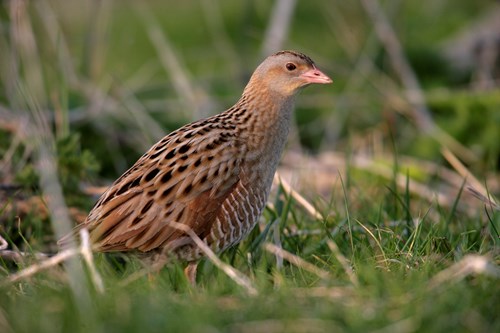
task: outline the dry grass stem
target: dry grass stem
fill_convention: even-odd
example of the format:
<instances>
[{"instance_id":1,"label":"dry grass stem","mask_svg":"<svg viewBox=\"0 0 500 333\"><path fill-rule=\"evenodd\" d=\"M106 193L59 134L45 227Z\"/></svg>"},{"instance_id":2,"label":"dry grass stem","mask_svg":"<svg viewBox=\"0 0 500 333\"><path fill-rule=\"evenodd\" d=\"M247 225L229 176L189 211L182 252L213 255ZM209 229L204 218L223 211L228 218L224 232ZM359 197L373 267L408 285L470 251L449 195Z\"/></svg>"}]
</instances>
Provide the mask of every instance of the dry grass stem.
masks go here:
<instances>
[{"instance_id":1,"label":"dry grass stem","mask_svg":"<svg viewBox=\"0 0 500 333\"><path fill-rule=\"evenodd\" d=\"M35 258L43 258L44 260L30 266L16 273L9 276L5 284L15 283L23 279L28 278L42 271L58 265L71 258L78 255L82 255L83 258L88 266L91 279L98 292L103 293L104 291L104 285L102 279L96 269L94 264L91 245L89 239L89 235L87 229L83 229L80 231L81 243L80 248L68 248L47 259L47 256L43 254L37 254ZM17 259L21 259L29 255L25 253L21 252L8 251L15 253Z\"/></svg>"},{"instance_id":2,"label":"dry grass stem","mask_svg":"<svg viewBox=\"0 0 500 333\"><path fill-rule=\"evenodd\" d=\"M173 46L152 13L146 6L141 4L136 6L143 19L147 26L147 32L151 41L157 52L159 59L165 70L171 77L174 88L179 96L187 103L186 110L193 110L194 114L188 115L192 117L199 118L206 117L209 113L208 109L213 104L209 96L205 93L191 81L190 76L186 68L176 53Z\"/></svg>"},{"instance_id":3,"label":"dry grass stem","mask_svg":"<svg viewBox=\"0 0 500 333\"><path fill-rule=\"evenodd\" d=\"M431 135L443 146L448 146L467 161L471 161L475 159L474 154L436 125L428 108L425 96L418 79L409 62L405 54L402 46L394 30L377 0L361 0L363 7L373 22L376 35L387 52L390 60L394 69L400 78L405 91L404 92L407 100L413 106L412 115L418 128L424 132Z\"/></svg>"},{"instance_id":4,"label":"dry grass stem","mask_svg":"<svg viewBox=\"0 0 500 333\"><path fill-rule=\"evenodd\" d=\"M0 249L0 258L10 261L13 261L19 263L29 257L33 257L37 260L44 260L48 258L47 254L37 252L35 253L19 251L12 250Z\"/></svg>"},{"instance_id":5,"label":"dry grass stem","mask_svg":"<svg viewBox=\"0 0 500 333\"><path fill-rule=\"evenodd\" d=\"M275 183L281 185L283 189L289 196L293 197L295 201L301 205L312 217L318 220L323 220L323 217L315 207L311 204L301 195L296 191L295 191L289 183L280 176L277 171L274 177Z\"/></svg>"},{"instance_id":6,"label":"dry grass stem","mask_svg":"<svg viewBox=\"0 0 500 333\"><path fill-rule=\"evenodd\" d=\"M9 16L11 23L10 35L13 47L14 55L11 59L12 77L5 82L12 82L12 86L9 87L12 94L10 102L18 106L16 99L19 98L16 85L22 80L19 74L19 68L21 64L24 66L23 70L24 78L23 82L31 93L37 100L43 102L40 104L45 104L46 98L43 75L43 71L32 23L29 11L29 1L17 0L19 1L12 1L8 3Z\"/></svg>"},{"instance_id":7,"label":"dry grass stem","mask_svg":"<svg viewBox=\"0 0 500 333\"><path fill-rule=\"evenodd\" d=\"M455 138L443 130L438 127L435 133L435 137L436 141L440 143L442 147L446 147L453 152L463 160L469 163L474 163L478 161L477 155L469 148L465 146L461 143Z\"/></svg>"},{"instance_id":8,"label":"dry grass stem","mask_svg":"<svg viewBox=\"0 0 500 333\"><path fill-rule=\"evenodd\" d=\"M204 254L215 266L221 270L236 283L242 287L246 290L248 294L253 296L258 294L257 290L252 284L250 280L243 274L234 268L222 262L218 257L196 234L189 226L175 222L170 222L169 226L182 231L186 233L191 238Z\"/></svg>"},{"instance_id":9,"label":"dry grass stem","mask_svg":"<svg viewBox=\"0 0 500 333\"><path fill-rule=\"evenodd\" d=\"M117 91L121 100L123 104L129 111L133 118L132 121L135 125L139 127L140 133L144 133L144 134L150 142L146 142L148 146L152 144L157 140L165 135L165 131L164 130L153 117L151 117L146 108L137 98L132 91L127 90L124 86L120 87L115 87L115 91Z\"/></svg>"},{"instance_id":10,"label":"dry grass stem","mask_svg":"<svg viewBox=\"0 0 500 333\"><path fill-rule=\"evenodd\" d=\"M477 275L482 274L493 278L500 279L500 268L489 260L486 256L474 255L470 254L465 256L458 262L437 274L429 281L428 288L432 289L451 282L457 282L470 275L477 274Z\"/></svg>"},{"instance_id":11,"label":"dry grass stem","mask_svg":"<svg viewBox=\"0 0 500 333\"><path fill-rule=\"evenodd\" d=\"M479 193L490 201L494 202L494 198L491 196L487 190L482 184L460 161L450 150L445 147L442 147L441 152L443 156L447 161L456 171L459 174L476 190L474 191Z\"/></svg>"},{"instance_id":12,"label":"dry grass stem","mask_svg":"<svg viewBox=\"0 0 500 333\"><path fill-rule=\"evenodd\" d=\"M449 198L445 195L435 190L433 190L423 184L419 183L412 179L408 180L406 175L399 173L396 176L396 183L400 188L404 189L408 186L410 192L424 198L431 199L435 198L439 204L444 206L449 207L453 204L453 200ZM373 159L363 155L357 155L352 157L351 164L356 167L378 175L388 179L393 179L394 175L392 168L378 163Z\"/></svg>"},{"instance_id":13,"label":"dry grass stem","mask_svg":"<svg viewBox=\"0 0 500 333\"><path fill-rule=\"evenodd\" d=\"M275 52L281 49L288 34L292 19L296 3L296 0L276 0L267 28L262 46L262 55L266 56Z\"/></svg>"},{"instance_id":14,"label":"dry grass stem","mask_svg":"<svg viewBox=\"0 0 500 333\"><path fill-rule=\"evenodd\" d=\"M494 202L485 196L478 192L475 188L468 186L466 188L473 196L477 198L481 201L486 205L492 208L500 211L500 205Z\"/></svg>"},{"instance_id":15,"label":"dry grass stem","mask_svg":"<svg viewBox=\"0 0 500 333\"><path fill-rule=\"evenodd\" d=\"M90 242L90 239L88 231L86 228L82 228L79 233L81 240L81 245L80 252L86 263L88 267L90 274L91 279L96 289L100 294L104 293L104 285L103 281L96 268L94 263L92 251L92 246Z\"/></svg>"},{"instance_id":16,"label":"dry grass stem","mask_svg":"<svg viewBox=\"0 0 500 333\"><path fill-rule=\"evenodd\" d=\"M358 220L355 220L371 237L375 242L381 253L383 257L383 263L385 264L385 268L388 269L388 265L387 262L388 260L383 247L379 240L373 233L371 230L364 225Z\"/></svg>"},{"instance_id":17,"label":"dry grass stem","mask_svg":"<svg viewBox=\"0 0 500 333\"><path fill-rule=\"evenodd\" d=\"M300 268L310 272L316 275L322 279L326 279L330 277L329 272L325 271L295 255L281 248L280 248L273 244L269 243L264 243L264 249L270 253L274 254L275 256L279 256L286 260L292 264Z\"/></svg>"},{"instance_id":18,"label":"dry grass stem","mask_svg":"<svg viewBox=\"0 0 500 333\"><path fill-rule=\"evenodd\" d=\"M330 239L327 239L327 244L330 249L336 258L338 262L339 262L349 278L351 282L354 286L358 286L359 285L359 281L350 264L346 257L342 254L338 247L336 243Z\"/></svg>"},{"instance_id":19,"label":"dry grass stem","mask_svg":"<svg viewBox=\"0 0 500 333\"><path fill-rule=\"evenodd\" d=\"M420 160L406 156L400 156L398 163L398 168L401 172L394 174L394 168L392 164L387 162L394 158L384 153L374 154L359 153L347 156L341 153L323 152L317 158L300 155L289 151L284 158L284 162L280 168L279 179L287 178L291 174L299 174L299 183L325 195L329 195L338 181L338 170L345 169L349 167L365 171L389 180L395 180L398 187L404 190L408 189L411 194L429 201L435 201L441 206L449 208L453 206L457 197L461 191L463 184L463 177L454 170L430 161ZM474 214L479 206L477 201L463 198L460 207L461 211L467 214ZM417 176L426 179L440 179L429 184L416 180ZM492 182L492 189L497 190L496 184ZM314 177L310 177L311 170L314 170ZM303 175L299 172L301 169L306 171ZM314 214L315 208L309 213ZM489 201L496 202L493 198ZM409 175L406 171L412 171ZM412 176L415 172L416 177Z\"/></svg>"},{"instance_id":20,"label":"dry grass stem","mask_svg":"<svg viewBox=\"0 0 500 333\"><path fill-rule=\"evenodd\" d=\"M72 224L70 220L57 170L57 162L54 149L55 145L50 124L45 114L40 107L38 101L28 88L19 82L17 94L23 98L23 109L29 110L30 114L31 124L27 130L26 136L28 141L32 142L36 150L35 159L34 163L39 176L39 182L40 190L47 199L47 205L49 213L51 217L51 224L55 235L58 239L70 232ZM70 260L64 264L68 274L70 287L75 296L81 299L80 308L81 312L90 311L90 300L87 288L87 282L83 279L84 275L83 269L80 262L74 260ZM51 258L38 264L31 266L8 279L7 282L15 281L26 276L29 276L39 271L55 265L61 257L56 255L56 259ZM77 253L77 250L70 249L62 253L62 261L69 259Z\"/></svg>"},{"instance_id":21,"label":"dry grass stem","mask_svg":"<svg viewBox=\"0 0 500 333\"><path fill-rule=\"evenodd\" d=\"M0 251L2 251L8 248L8 243L0 234Z\"/></svg>"},{"instance_id":22,"label":"dry grass stem","mask_svg":"<svg viewBox=\"0 0 500 333\"><path fill-rule=\"evenodd\" d=\"M361 2L365 10L373 22L374 28L377 36L383 45L387 52L394 68L398 74L405 88L405 93L408 100L414 107L414 117L417 124L424 132L429 133L434 130L435 125L425 102L425 98L416 75L410 65L405 55L400 42L394 30L385 15L377 0L362 0Z\"/></svg>"},{"instance_id":23,"label":"dry grass stem","mask_svg":"<svg viewBox=\"0 0 500 333\"><path fill-rule=\"evenodd\" d=\"M70 248L60 252L56 255L38 263L30 266L14 274L10 275L6 281L2 285L10 284L15 283L23 279L28 278L42 271L58 265L63 262L77 255L81 252L79 249L74 248Z\"/></svg>"},{"instance_id":24,"label":"dry grass stem","mask_svg":"<svg viewBox=\"0 0 500 333\"><path fill-rule=\"evenodd\" d=\"M68 82L69 86L76 86L78 83L78 75L75 69L74 60L72 56L62 29L57 18L57 15L52 8L48 1L37 1L33 3L40 16L41 17L46 18L39 22L43 24L48 38L54 49L57 49L57 60L53 63L58 66L63 74L63 76Z\"/></svg>"}]
</instances>

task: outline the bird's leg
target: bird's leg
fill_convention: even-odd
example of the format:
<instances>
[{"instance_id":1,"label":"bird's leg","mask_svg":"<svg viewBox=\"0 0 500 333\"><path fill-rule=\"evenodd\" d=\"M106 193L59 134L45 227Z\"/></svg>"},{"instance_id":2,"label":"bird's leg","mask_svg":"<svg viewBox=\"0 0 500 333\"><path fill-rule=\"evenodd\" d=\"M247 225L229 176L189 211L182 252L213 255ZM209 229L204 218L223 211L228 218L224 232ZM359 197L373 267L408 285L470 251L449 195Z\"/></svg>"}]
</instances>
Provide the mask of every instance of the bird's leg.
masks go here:
<instances>
[{"instance_id":1,"label":"bird's leg","mask_svg":"<svg viewBox=\"0 0 500 333\"><path fill-rule=\"evenodd\" d=\"M190 283L192 287L196 286L196 278L198 262L189 262L187 266L184 270L184 273L186 277Z\"/></svg>"}]
</instances>

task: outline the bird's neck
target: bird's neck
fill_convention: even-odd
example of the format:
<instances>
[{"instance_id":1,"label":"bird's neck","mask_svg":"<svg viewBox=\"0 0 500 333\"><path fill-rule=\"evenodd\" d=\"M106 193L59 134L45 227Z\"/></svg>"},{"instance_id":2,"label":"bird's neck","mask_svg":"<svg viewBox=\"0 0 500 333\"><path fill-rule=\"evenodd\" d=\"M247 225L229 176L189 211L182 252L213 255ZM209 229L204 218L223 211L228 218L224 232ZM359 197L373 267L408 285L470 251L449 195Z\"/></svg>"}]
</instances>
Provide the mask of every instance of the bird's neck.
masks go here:
<instances>
[{"instance_id":1,"label":"bird's neck","mask_svg":"<svg viewBox=\"0 0 500 333\"><path fill-rule=\"evenodd\" d=\"M246 133L243 135L248 136L250 148L256 151L270 149L279 156L282 152L290 127L292 116L292 112L294 105L294 96L289 96L285 97L267 92L258 94L254 93L248 93L245 89L245 92L238 103L245 110L243 118L245 120L242 127Z\"/></svg>"},{"instance_id":2,"label":"bird's neck","mask_svg":"<svg viewBox=\"0 0 500 333\"><path fill-rule=\"evenodd\" d=\"M247 154L246 158L249 165L253 165L260 170L252 170L252 174L264 178L260 180L266 187L270 187L272 180L285 146L291 123L294 100L293 96L288 97L278 96L268 93L262 93L258 94L252 91L245 91L239 102L235 105L233 115L233 120L237 122L240 133L239 137L243 140L243 144L247 146Z\"/></svg>"}]
</instances>

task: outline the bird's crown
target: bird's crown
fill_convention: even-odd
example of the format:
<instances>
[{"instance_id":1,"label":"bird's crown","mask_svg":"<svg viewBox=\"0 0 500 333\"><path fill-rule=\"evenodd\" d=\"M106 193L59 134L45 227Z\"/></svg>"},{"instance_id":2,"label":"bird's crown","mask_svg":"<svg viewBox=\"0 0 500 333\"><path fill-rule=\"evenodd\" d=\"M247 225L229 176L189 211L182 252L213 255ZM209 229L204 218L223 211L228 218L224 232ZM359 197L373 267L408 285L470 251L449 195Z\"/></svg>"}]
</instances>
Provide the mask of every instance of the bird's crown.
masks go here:
<instances>
[{"instance_id":1,"label":"bird's crown","mask_svg":"<svg viewBox=\"0 0 500 333\"><path fill-rule=\"evenodd\" d=\"M299 58L303 60L309 64L309 65L314 66L314 63L312 59L306 55L302 53L296 51L288 50L283 50L278 52L277 52L272 55L273 56L287 55L291 55Z\"/></svg>"}]
</instances>

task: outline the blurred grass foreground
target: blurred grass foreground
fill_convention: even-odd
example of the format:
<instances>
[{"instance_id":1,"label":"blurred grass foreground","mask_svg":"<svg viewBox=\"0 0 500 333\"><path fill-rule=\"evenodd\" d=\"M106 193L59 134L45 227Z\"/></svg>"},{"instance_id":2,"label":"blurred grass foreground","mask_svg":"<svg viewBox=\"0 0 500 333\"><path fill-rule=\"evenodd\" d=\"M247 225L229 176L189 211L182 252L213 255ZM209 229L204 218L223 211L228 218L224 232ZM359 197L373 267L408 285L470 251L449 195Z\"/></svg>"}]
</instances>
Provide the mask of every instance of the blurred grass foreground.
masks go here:
<instances>
[{"instance_id":1,"label":"blurred grass foreground","mask_svg":"<svg viewBox=\"0 0 500 333\"><path fill-rule=\"evenodd\" d=\"M437 0L433 1L366 0L352 1L214 1L8 0L0 2L0 332L133 332L140 331L233 332L500 332L499 236L500 154L500 7L496 1ZM268 206L258 226L246 241L222 254L219 261L203 260L196 289L189 286L182 273L182 263L174 263L154 276L140 273L145 269L136 258L118 255L91 254L85 244L60 252L55 241L84 219L101 192L161 137L185 123L220 112L235 103L254 68L266 56L280 49L294 49L310 55L324 72L334 78L334 85L304 91L298 100L294 126ZM245 281L240 284L228 270Z\"/></svg>"}]
</instances>

